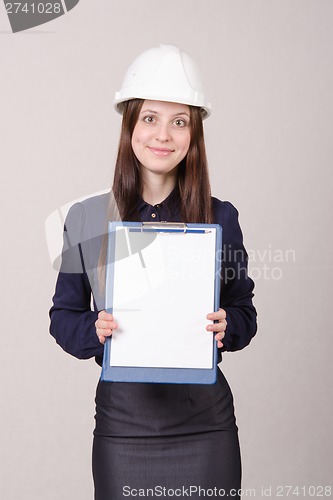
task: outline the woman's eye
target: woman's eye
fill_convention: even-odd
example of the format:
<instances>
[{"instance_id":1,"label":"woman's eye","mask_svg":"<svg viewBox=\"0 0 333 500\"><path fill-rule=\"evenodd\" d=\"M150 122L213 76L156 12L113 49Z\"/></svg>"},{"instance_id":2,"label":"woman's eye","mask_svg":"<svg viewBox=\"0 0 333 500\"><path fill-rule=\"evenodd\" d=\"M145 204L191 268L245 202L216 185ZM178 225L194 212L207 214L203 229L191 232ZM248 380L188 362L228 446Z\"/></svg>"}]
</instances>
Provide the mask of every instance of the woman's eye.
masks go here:
<instances>
[{"instance_id":1,"label":"woman's eye","mask_svg":"<svg viewBox=\"0 0 333 500\"><path fill-rule=\"evenodd\" d=\"M177 127L184 127L188 124L187 123L185 120L181 119L176 119L174 122Z\"/></svg>"},{"instance_id":2,"label":"woman's eye","mask_svg":"<svg viewBox=\"0 0 333 500\"><path fill-rule=\"evenodd\" d=\"M146 116L145 118L144 116L144 121L147 123L153 123L155 120L156 119L152 116Z\"/></svg>"}]
</instances>

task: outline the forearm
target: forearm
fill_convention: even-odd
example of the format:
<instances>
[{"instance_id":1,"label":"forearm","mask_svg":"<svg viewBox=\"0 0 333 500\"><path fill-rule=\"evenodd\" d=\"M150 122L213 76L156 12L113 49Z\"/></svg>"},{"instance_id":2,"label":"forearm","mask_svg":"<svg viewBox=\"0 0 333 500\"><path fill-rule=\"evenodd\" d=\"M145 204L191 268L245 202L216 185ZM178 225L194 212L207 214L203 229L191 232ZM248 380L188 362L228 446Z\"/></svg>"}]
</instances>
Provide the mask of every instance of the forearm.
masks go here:
<instances>
[{"instance_id":1,"label":"forearm","mask_svg":"<svg viewBox=\"0 0 333 500\"><path fill-rule=\"evenodd\" d=\"M50 311L50 332L60 346L68 353L80 359L87 359L96 356L103 356L103 346L100 342L96 334L95 323L97 319L98 312L90 310L90 293L88 280L85 274L72 274L60 273L57 281L56 290L53 300L53 305Z\"/></svg>"},{"instance_id":2,"label":"forearm","mask_svg":"<svg viewBox=\"0 0 333 500\"><path fill-rule=\"evenodd\" d=\"M226 318L227 322L227 326L223 340L223 346L222 351L233 351L240 350L247 346L257 331L256 311L253 305L247 305L249 306L237 307L226 307L225 310L227 314Z\"/></svg>"}]
</instances>

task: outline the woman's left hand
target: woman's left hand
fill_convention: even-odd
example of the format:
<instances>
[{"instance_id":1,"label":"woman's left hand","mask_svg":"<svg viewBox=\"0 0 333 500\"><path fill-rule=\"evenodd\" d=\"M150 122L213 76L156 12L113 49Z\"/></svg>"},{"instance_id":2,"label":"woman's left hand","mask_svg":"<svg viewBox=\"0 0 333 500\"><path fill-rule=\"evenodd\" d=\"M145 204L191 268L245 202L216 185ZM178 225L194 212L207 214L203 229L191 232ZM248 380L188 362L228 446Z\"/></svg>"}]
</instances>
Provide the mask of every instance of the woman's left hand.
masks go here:
<instances>
[{"instance_id":1,"label":"woman's left hand","mask_svg":"<svg viewBox=\"0 0 333 500\"><path fill-rule=\"evenodd\" d=\"M217 323L209 324L206 328L207 331L216 332L215 339L217 342L217 347L221 348L222 347L223 347L222 339L224 338L227 325L226 316L226 312L225 310L220 308L217 312L210 313L207 315L207 319L213 321L217 321Z\"/></svg>"}]
</instances>

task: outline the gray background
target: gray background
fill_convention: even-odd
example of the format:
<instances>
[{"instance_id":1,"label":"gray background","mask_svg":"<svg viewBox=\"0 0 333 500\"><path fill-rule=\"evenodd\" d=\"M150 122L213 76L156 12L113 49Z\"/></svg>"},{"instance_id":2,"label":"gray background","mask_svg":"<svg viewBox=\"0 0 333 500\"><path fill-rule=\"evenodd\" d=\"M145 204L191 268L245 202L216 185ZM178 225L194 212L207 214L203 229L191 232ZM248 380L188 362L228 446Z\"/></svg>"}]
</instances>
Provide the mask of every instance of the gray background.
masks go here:
<instances>
[{"instance_id":1,"label":"gray background","mask_svg":"<svg viewBox=\"0 0 333 500\"><path fill-rule=\"evenodd\" d=\"M94 407L94 392L100 369L92 361L79 361L63 353L48 334L48 313L56 277L47 252L44 224L49 214L69 201L110 187L119 133L120 118L112 109L113 94L120 86L126 67L139 52L159 43L176 43L195 57L205 76L205 83L213 105L213 114L205 124L213 194L238 206L246 246L252 253L251 271L257 279L255 303L259 313L259 331L253 343L243 351L224 355L223 369L233 390L240 433L244 473L243 488L255 488L257 497L262 496L260 487L272 487L272 497L277 496L277 485L308 486L328 485L332 479L332 366L331 301L332 259L332 197L331 193L333 1L327 0L98 0L82 0L71 12L42 27L12 35L4 7L0 9L1 91L0 95L1 179L1 355L0 497L7 500L91 500L93 495L90 465Z\"/></svg>"}]
</instances>

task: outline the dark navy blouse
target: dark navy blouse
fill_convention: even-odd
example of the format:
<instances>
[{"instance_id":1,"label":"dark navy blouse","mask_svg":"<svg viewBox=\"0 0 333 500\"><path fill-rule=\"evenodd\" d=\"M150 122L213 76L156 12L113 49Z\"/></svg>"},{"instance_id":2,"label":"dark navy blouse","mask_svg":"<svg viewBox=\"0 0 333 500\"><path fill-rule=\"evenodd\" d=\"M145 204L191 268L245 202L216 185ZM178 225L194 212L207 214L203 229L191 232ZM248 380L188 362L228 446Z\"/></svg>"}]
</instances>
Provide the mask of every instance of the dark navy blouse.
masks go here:
<instances>
[{"instance_id":1,"label":"dark navy blouse","mask_svg":"<svg viewBox=\"0 0 333 500\"><path fill-rule=\"evenodd\" d=\"M99 291L97 269L101 245L106 226L109 194L89 198L72 206L66 219L61 271L58 276L53 303L50 313L50 333L64 350L77 358L84 359L94 357L101 366L104 346L99 342L95 329L95 323L99 310L104 309L104 301ZM213 198L214 221L223 227L223 241L220 307L226 310L228 324L222 347L219 351L220 360L222 351L235 351L246 347L256 332L256 311L252 302L254 284L247 274L247 255L243 245L243 237L238 221L238 212L232 204ZM141 221L166 221L173 222L180 221L178 189L175 189L162 203L152 206L143 200L139 201L137 208ZM93 311L91 307L93 295Z\"/></svg>"}]
</instances>

